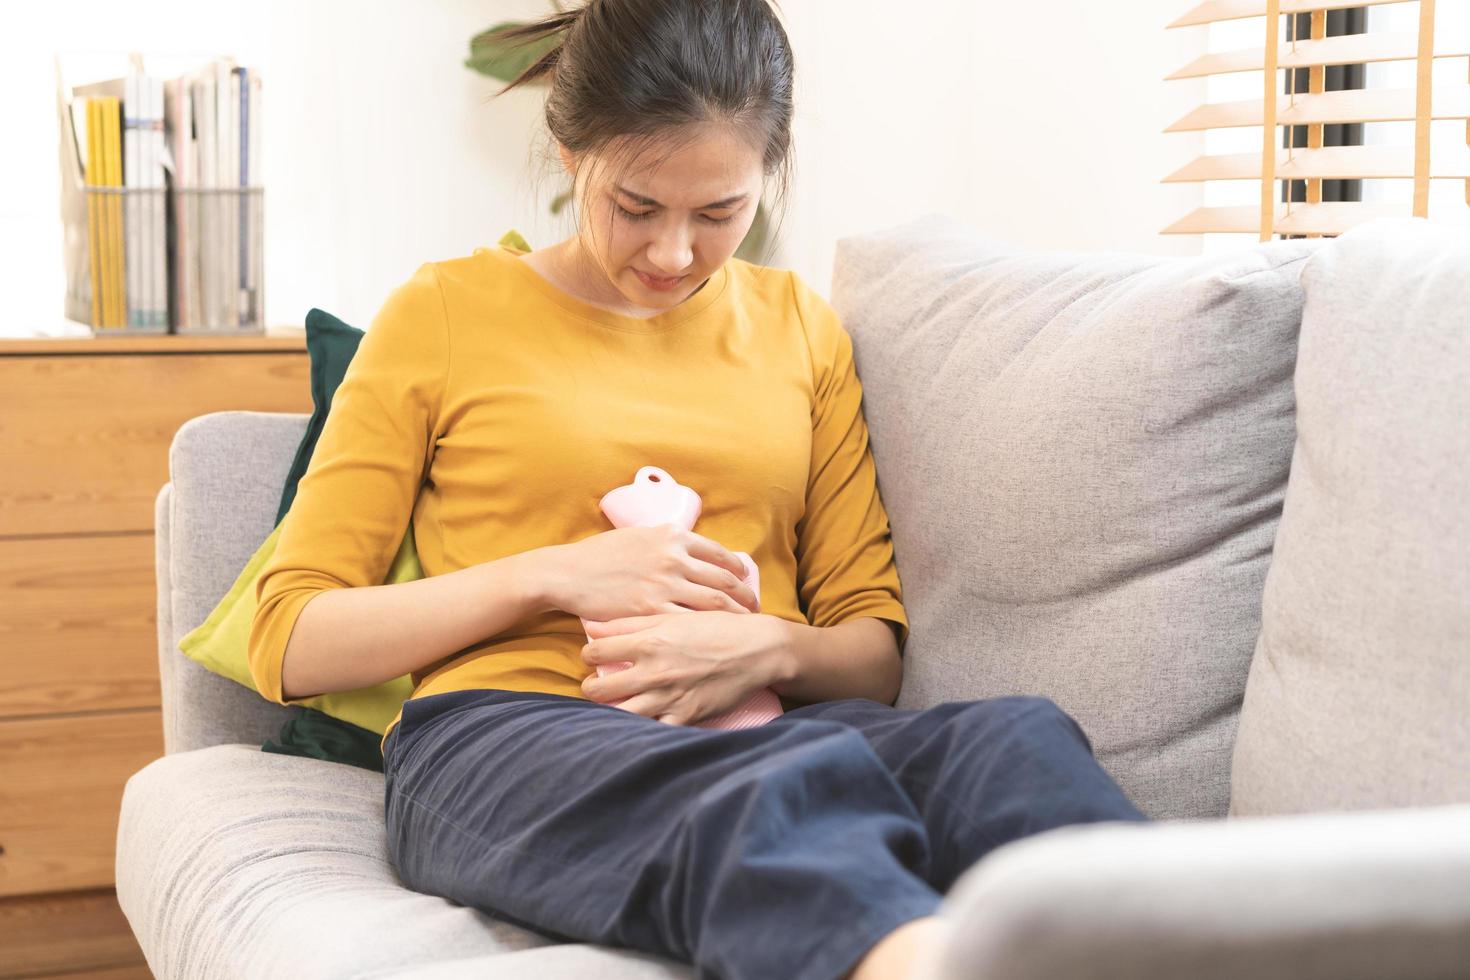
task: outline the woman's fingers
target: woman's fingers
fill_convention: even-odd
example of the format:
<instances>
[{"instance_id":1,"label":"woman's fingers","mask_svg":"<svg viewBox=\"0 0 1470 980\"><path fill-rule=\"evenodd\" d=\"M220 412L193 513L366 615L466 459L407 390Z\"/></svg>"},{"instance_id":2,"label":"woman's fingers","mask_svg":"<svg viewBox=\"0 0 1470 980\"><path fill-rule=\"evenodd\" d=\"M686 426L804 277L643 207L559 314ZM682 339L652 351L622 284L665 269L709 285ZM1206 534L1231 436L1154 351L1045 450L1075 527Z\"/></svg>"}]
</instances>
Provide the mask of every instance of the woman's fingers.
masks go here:
<instances>
[{"instance_id":1,"label":"woman's fingers","mask_svg":"<svg viewBox=\"0 0 1470 980\"><path fill-rule=\"evenodd\" d=\"M697 558L691 558L685 573L688 581L705 587L725 600L717 605L708 605L700 608L722 609L733 612L754 612L755 598L752 588L742 582L742 578L718 566Z\"/></svg>"},{"instance_id":2,"label":"woman's fingers","mask_svg":"<svg viewBox=\"0 0 1470 980\"><path fill-rule=\"evenodd\" d=\"M745 572L743 563L728 549L719 543L696 532L688 531L688 544L686 549L691 556L709 563L734 575L737 580L743 579Z\"/></svg>"},{"instance_id":3,"label":"woman's fingers","mask_svg":"<svg viewBox=\"0 0 1470 980\"><path fill-rule=\"evenodd\" d=\"M718 589L692 583L688 583L684 592L685 597L682 601L698 609L709 611L724 611L736 613L750 612L728 594Z\"/></svg>"},{"instance_id":4,"label":"woman's fingers","mask_svg":"<svg viewBox=\"0 0 1470 980\"><path fill-rule=\"evenodd\" d=\"M622 668L597 677L590 676L583 681L583 691L592 699L604 703L613 703L643 693L636 685L630 685L628 678L623 676L628 668Z\"/></svg>"},{"instance_id":5,"label":"woman's fingers","mask_svg":"<svg viewBox=\"0 0 1470 980\"><path fill-rule=\"evenodd\" d=\"M669 715L665 701L664 695L647 692L642 692L631 697L617 706L622 709L654 720L658 720Z\"/></svg>"}]
</instances>

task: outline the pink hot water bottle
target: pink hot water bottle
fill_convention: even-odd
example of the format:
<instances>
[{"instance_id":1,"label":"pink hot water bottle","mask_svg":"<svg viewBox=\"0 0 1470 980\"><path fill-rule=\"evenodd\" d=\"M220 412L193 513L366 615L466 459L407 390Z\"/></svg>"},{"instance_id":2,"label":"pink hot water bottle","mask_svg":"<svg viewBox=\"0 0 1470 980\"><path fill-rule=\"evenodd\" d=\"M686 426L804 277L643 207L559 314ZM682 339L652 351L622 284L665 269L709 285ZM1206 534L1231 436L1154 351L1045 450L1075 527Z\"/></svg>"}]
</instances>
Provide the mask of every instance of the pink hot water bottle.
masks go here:
<instances>
[{"instance_id":1,"label":"pink hot water bottle","mask_svg":"<svg viewBox=\"0 0 1470 980\"><path fill-rule=\"evenodd\" d=\"M632 483L609 491L601 498L599 506L615 527L650 526L671 523L691 531L701 512L701 497L692 489L680 484L661 467L645 466L639 469ZM768 687L752 693L745 701L729 712L693 723L691 727L734 729L754 727L779 717L783 712L778 695ZM734 552L747 572L742 581L755 593L758 612L760 591L758 568L746 552ZM596 665L600 677L629 668L633 664L626 662ZM590 621L581 619L585 630ZM623 702L605 702L617 706Z\"/></svg>"}]
</instances>

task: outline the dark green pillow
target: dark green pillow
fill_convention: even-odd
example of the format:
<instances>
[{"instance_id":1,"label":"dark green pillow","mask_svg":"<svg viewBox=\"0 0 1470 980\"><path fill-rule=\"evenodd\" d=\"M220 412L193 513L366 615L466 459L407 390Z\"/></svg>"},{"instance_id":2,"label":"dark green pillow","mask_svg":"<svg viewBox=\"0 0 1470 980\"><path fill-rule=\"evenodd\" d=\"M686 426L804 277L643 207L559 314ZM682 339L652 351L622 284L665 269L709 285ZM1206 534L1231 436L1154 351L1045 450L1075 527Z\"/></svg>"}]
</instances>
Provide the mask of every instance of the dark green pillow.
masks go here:
<instances>
[{"instance_id":1,"label":"dark green pillow","mask_svg":"<svg viewBox=\"0 0 1470 980\"><path fill-rule=\"evenodd\" d=\"M333 396L358 348L364 332L317 308L312 308L305 318L306 341L310 362L310 383L314 409L308 421L306 432L289 470L276 518L276 525L284 518L294 500L298 483L306 471L329 412Z\"/></svg>"},{"instance_id":2,"label":"dark green pillow","mask_svg":"<svg viewBox=\"0 0 1470 980\"><path fill-rule=\"evenodd\" d=\"M306 343L310 362L310 383L314 409L289 471L276 517L277 526L285 516L294 500L299 482L307 469L331 407L332 399L365 333L318 308L312 308L305 318ZM381 735L303 705L288 705L289 718L283 725L277 739L263 742L262 751L308 757L347 764L381 772L383 765L380 747Z\"/></svg>"},{"instance_id":3,"label":"dark green pillow","mask_svg":"<svg viewBox=\"0 0 1470 980\"><path fill-rule=\"evenodd\" d=\"M380 744L382 735L302 705L289 705L290 716L283 725L276 740L267 739L261 746L265 752L309 757L352 765L379 772L385 771Z\"/></svg>"}]
</instances>

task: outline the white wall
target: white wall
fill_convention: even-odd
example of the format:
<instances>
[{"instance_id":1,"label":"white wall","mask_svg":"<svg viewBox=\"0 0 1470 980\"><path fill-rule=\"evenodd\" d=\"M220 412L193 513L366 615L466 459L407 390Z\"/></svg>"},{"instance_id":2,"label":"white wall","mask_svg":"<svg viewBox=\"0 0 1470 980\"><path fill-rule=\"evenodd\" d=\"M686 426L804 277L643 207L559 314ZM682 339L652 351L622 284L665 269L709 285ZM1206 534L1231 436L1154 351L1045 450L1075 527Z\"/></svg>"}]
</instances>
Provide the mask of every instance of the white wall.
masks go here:
<instances>
[{"instance_id":1,"label":"white wall","mask_svg":"<svg viewBox=\"0 0 1470 980\"><path fill-rule=\"evenodd\" d=\"M1205 97L1201 80L1163 82L1164 75L1206 50L1204 29L1164 30L1190 0L1131 0L1125 4L1061 0L1044 15L1034 5L969 1L911 4L859 0L819 3L786 0L800 70L805 72L798 164L805 170L792 231L791 266L829 285L834 238L900 222L930 209L951 212L989 234L1035 247L1133 250L1172 254L1198 253L1201 241L1191 236L1161 236L1157 232L1201 202L1199 186L1163 185L1158 180L1203 151L1198 134L1164 134L1162 130Z\"/></svg>"},{"instance_id":2,"label":"white wall","mask_svg":"<svg viewBox=\"0 0 1470 980\"><path fill-rule=\"evenodd\" d=\"M0 269L6 300L0 334L87 332L60 319L63 290L51 56L54 49L227 53L264 74L267 321L299 325L309 307L320 306L364 327L388 291L424 261L464 254L515 226L537 247L568 234L570 226L547 210L562 180L530 155L545 148L539 88L490 99L501 84L461 67L471 34L499 20L538 16L551 8L545 1L265 0L258 2L73 0L15 10L0 40L0 90L8 91L12 140L0 157ZM1206 47L1205 29L1163 29L1191 0L1144 0L1115 4L1059 0L1060 14L1041 18L1019 5L956 0L900 4L873 0L781 0L797 59L796 180L773 264L795 269L825 293L829 285L835 239L894 224L930 210L949 211L989 233L1034 246L1196 254L1200 238L1158 235L1158 230L1203 201L1199 186L1160 185L1159 178L1203 150L1199 135L1163 134L1162 129L1205 95L1202 81L1165 82L1162 77Z\"/></svg>"}]
</instances>

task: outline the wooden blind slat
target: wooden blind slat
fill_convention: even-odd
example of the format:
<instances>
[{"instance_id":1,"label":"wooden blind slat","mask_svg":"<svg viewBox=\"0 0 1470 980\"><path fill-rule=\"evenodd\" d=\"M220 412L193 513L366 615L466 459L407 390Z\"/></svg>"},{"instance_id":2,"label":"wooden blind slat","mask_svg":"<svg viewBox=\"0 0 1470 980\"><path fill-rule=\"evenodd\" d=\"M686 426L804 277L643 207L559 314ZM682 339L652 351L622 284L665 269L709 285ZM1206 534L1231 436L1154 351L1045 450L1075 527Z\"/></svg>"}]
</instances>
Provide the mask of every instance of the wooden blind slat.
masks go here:
<instances>
[{"instance_id":1,"label":"wooden blind slat","mask_svg":"<svg viewBox=\"0 0 1470 980\"><path fill-rule=\"evenodd\" d=\"M1274 234L1291 235L1340 235L1360 223L1380 217L1404 217L1404 207L1399 204L1374 204L1359 202L1326 202L1314 204L1293 204L1288 214L1283 205L1278 211L1273 228Z\"/></svg>"},{"instance_id":2,"label":"wooden blind slat","mask_svg":"<svg viewBox=\"0 0 1470 980\"><path fill-rule=\"evenodd\" d=\"M1181 219L1163 229L1162 234L1243 233L1257 232L1259 226L1260 212L1258 207L1249 205L1199 207Z\"/></svg>"},{"instance_id":3,"label":"wooden blind slat","mask_svg":"<svg viewBox=\"0 0 1470 980\"><path fill-rule=\"evenodd\" d=\"M1267 0L1207 0L1166 26L1172 28L1200 25L1243 18L1267 15ZM1329 10L1384 5L1403 2L1408 0L1279 0L1279 13L1305 13L1315 10Z\"/></svg>"},{"instance_id":4,"label":"wooden blind slat","mask_svg":"<svg viewBox=\"0 0 1470 980\"><path fill-rule=\"evenodd\" d=\"M1412 89L1360 89L1328 92L1317 94L1278 95L1274 109L1275 125L1330 124L1368 122L1413 121L1416 117L1416 91ZM1263 125L1267 99L1212 103L1199 106L1167 128L1164 132L1176 132ZM1433 92L1430 115L1431 119L1470 119L1470 86L1447 86Z\"/></svg>"},{"instance_id":5,"label":"wooden blind slat","mask_svg":"<svg viewBox=\"0 0 1470 980\"><path fill-rule=\"evenodd\" d=\"M1310 43L1320 43L1325 37L1327 12L1323 10L1314 10L1311 15ZM1308 69L1309 79L1309 93L1316 94L1322 93L1325 88L1325 67L1321 65L1313 65ZM1324 141L1324 127L1320 124L1314 124L1308 127L1308 149L1314 150L1322 148ZM1321 203L1323 194L1321 179L1312 178L1307 180L1306 189L1306 199L1308 203ZM1292 137L1289 141L1292 147L1287 157L1294 156L1295 142ZM1287 77L1292 79L1290 72Z\"/></svg>"},{"instance_id":6,"label":"wooden blind slat","mask_svg":"<svg viewBox=\"0 0 1470 980\"><path fill-rule=\"evenodd\" d=\"M1276 96L1278 81L1276 69L1280 31L1279 0L1266 0L1266 28L1263 81L1264 89L1262 101L1256 106L1262 112L1263 140L1259 228L1261 242L1269 240L1272 233L1272 218L1275 201L1275 187L1276 119L1278 107Z\"/></svg>"},{"instance_id":7,"label":"wooden blind slat","mask_svg":"<svg viewBox=\"0 0 1470 980\"><path fill-rule=\"evenodd\" d=\"M1381 217L1404 217L1406 208L1401 204L1378 204L1358 202L1327 202L1315 204L1295 203L1289 215L1283 202L1275 202L1273 232L1277 234L1296 234L1339 235L1359 223ZM1253 205L1201 207L1163 230L1163 234L1250 233L1257 231L1260 219L1259 209ZM1437 223L1461 225L1470 229L1470 217L1445 215L1434 218Z\"/></svg>"},{"instance_id":8,"label":"wooden blind slat","mask_svg":"<svg viewBox=\"0 0 1470 980\"><path fill-rule=\"evenodd\" d=\"M1413 179L1415 175L1414 147L1376 144L1364 146L1343 146L1293 150L1290 156L1276 155L1276 179ZM1210 180L1258 179L1262 171L1260 153L1245 153L1199 156L1164 178L1161 182L1194 182ZM1470 179L1470 146L1435 153L1430 179Z\"/></svg>"},{"instance_id":9,"label":"wooden blind slat","mask_svg":"<svg viewBox=\"0 0 1470 980\"><path fill-rule=\"evenodd\" d=\"M1432 59L1430 55L1433 49L1435 0L1420 0L1419 37L1419 58L1417 64L1415 93L1414 162L1413 216L1426 218L1428 211L1428 184L1430 160L1430 122L1432 87Z\"/></svg>"},{"instance_id":10,"label":"wooden blind slat","mask_svg":"<svg viewBox=\"0 0 1470 980\"><path fill-rule=\"evenodd\" d=\"M1320 40L1298 40L1294 46L1285 45L1278 52L1278 68L1308 68L1320 65L1350 64L1413 60L1418 57L1418 38L1416 34L1405 32L1387 32L1375 34L1354 34L1326 37ZM1169 80L1263 70L1264 48L1252 48L1205 54L1164 78ZM1438 59L1470 56L1470 45L1441 40L1431 56Z\"/></svg>"}]
</instances>

